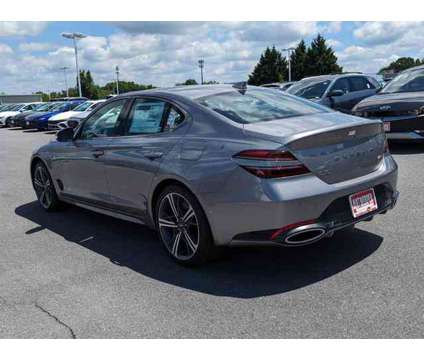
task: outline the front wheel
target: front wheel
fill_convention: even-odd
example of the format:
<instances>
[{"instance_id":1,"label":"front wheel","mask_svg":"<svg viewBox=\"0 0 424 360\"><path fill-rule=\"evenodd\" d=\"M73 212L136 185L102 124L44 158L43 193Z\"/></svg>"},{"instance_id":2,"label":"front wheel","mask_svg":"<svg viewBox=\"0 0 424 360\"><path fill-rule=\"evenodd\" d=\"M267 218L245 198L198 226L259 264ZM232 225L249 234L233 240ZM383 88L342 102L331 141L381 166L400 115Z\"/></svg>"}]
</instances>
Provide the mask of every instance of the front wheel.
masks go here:
<instances>
[{"instance_id":1,"label":"front wheel","mask_svg":"<svg viewBox=\"0 0 424 360\"><path fill-rule=\"evenodd\" d=\"M217 250L213 243L211 231L205 214L198 201L193 194L181 186L174 185L165 188L159 197L156 208L156 225L161 239L166 249L173 259L180 263L187 265L195 265L207 262L216 255Z\"/></svg>"},{"instance_id":2,"label":"front wheel","mask_svg":"<svg viewBox=\"0 0 424 360\"><path fill-rule=\"evenodd\" d=\"M36 165L32 174L32 178L33 186L35 190L39 204L47 211L53 211L59 209L61 204L62 204L58 198L53 182L46 166L40 161Z\"/></svg>"}]
</instances>

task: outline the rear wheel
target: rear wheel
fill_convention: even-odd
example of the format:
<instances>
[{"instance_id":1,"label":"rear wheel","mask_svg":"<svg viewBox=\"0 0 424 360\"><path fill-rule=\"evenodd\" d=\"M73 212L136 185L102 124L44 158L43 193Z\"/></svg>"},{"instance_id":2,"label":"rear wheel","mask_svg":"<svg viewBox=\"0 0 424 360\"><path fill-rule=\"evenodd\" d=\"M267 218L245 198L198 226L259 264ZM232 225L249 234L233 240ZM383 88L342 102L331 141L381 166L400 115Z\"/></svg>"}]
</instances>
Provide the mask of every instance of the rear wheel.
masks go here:
<instances>
[{"instance_id":1,"label":"rear wheel","mask_svg":"<svg viewBox=\"0 0 424 360\"><path fill-rule=\"evenodd\" d=\"M198 201L195 196L183 187L175 184L164 189L159 197L156 208L156 225L161 239L166 249L173 259L180 263L188 265L193 265L205 263L216 255L217 250L213 243L213 240L207 219Z\"/></svg>"},{"instance_id":2,"label":"rear wheel","mask_svg":"<svg viewBox=\"0 0 424 360\"><path fill-rule=\"evenodd\" d=\"M33 186L35 190L39 204L47 211L52 211L60 209L61 202L58 198L53 182L46 166L40 161L36 165L32 174L32 178Z\"/></svg>"}]
</instances>

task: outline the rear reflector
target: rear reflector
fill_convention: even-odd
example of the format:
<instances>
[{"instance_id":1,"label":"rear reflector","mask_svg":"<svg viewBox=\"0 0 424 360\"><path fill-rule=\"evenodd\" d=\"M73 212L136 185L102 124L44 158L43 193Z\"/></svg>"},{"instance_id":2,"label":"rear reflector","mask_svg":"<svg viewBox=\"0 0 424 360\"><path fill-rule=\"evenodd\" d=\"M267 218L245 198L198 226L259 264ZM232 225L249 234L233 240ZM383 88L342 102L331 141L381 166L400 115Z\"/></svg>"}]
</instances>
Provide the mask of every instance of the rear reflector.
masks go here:
<instances>
[{"instance_id":1,"label":"rear reflector","mask_svg":"<svg viewBox=\"0 0 424 360\"><path fill-rule=\"evenodd\" d=\"M310 173L309 169L299 161L297 159L294 155L287 151L273 150L247 150L236 154L233 158L242 168L254 175L261 178L279 178L295 176Z\"/></svg>"},{"instance_id":2,"label":"rear reflector","mask_svg":"<svg viewBox=\"0 0 424 360\"><path fill-rule=\"evenodd\" d=\"M271 236L271 240L275 240L276 238L282 234L286 233L286 232L295 228L307 225L315 224L316 220L307 220L305 221L304 221L287 225L275 231Z\"/></svg>"}]
</instances>

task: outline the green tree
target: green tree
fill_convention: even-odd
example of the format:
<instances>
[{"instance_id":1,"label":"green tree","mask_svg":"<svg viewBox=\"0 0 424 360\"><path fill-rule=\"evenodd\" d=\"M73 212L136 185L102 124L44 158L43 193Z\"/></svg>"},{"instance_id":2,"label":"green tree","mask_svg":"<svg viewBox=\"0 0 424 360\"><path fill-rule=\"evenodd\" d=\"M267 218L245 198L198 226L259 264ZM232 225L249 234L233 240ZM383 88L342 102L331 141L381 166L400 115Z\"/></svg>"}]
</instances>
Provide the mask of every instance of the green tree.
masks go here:
<instances>
[{"instance_id":1,"label":"green tree","mask_svg":"<svg viewBox=\"0 0 424 360\"><path fill-rule=\"evenodd\" d=\"M98 93L98 87L96 86L89 70L85 71L86 70L81 70L80 73L81 85L82 95L90 99L97 99L99 98Z\"/></svg>"},{"instance_id":2,"label":"green tree","mask_svg":"<svg viewBox=\"0 0 424 360\"><path fill-rule=\"evenodd\" d=\"M253 71L249 76L248 83L251 85L260 85L268 83L279 82L284 81L287 70L287 61L278 50L277 51L274 45L272 48L267 47L265 51L261 55L259 61L256 65Z\"/></svg>"},{"instance_id":3,"label":"green tree","mask_svg":"<svg viewBox=\"0 0 424 360\"><path fill-rule=\"evenodd\" d=\"M176 86L187 85L198 85L197 81L194 79L187 79L185 82L181 83L177 83Z\"/></svg>"},{"instance_id":4,"label":"green tree","mask_svg":"<svg viewBox=\"0 0 424 360\"><path fill-rule=\"evenodd\" d=\"M423 65L424 63L424 59L420 60L421 59L415 59L411 57L401 57L394 61L392 62L386 67L381 68L378 73L382 74L386 72L392 72L397 73L415 66Z\"/></svg>"},{"instance_id":5,"label":"green tree","mask_svg":"<svg viewBox=\"0 0 424 360\"><path fill-rule=\"evenodd\" d=\"M337 58L332 48L326 44L326 40L322 35L318 34L316 38L312 41L311 45L308 49L306 54L305 65L305 76L312 76L328 74L335 74L343 72L343 68L337 64Z\"/></svg>"},{"instance_id":6,"label":"green tree","mask_svg":"<svg viewBox=\"0 0 424 360\"><path fill-rule=\"evenodd\" d=\"M302 39L298 44L295 49L292 53L290 58L291 60L291 66L292 80L296 80L296 81L300 80L306 76L306 68L307 48L304 40Z\"/></svg>"}]
</instances>

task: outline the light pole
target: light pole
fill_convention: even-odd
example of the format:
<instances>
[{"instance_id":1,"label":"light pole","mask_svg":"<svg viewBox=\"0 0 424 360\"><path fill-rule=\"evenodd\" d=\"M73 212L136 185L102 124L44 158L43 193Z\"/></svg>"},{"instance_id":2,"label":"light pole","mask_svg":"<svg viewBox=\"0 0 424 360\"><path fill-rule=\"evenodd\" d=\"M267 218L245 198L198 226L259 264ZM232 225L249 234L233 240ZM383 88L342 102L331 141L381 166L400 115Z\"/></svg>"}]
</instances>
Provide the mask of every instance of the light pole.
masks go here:
<instances>
[{"instance_id":1,"label":"light pole","mask_svg":"<svg viewBox=\"0 0 424 360\"><path fill-rule=\"evenodd\" d=\"M117 65L115 69L116 75L116 94L119 95L119 68Z\"/></svg>"},{"instance_id":2,"label":"light pole","mask_svg":"<svg viewBox=\"0 0 424 360\"><path fill-rule=\"evenodd\" d=\"M285 48L281 50L283 51L287 51L288 67L288 81L291 82L291 51L293 51L296 49L292 48Z\"/></svg>"},{"instance_id":3,"label":"light pole","mask_svg":"<svg viewBox=\"0 0 424 360\"><path fill-rule=\"evenodd\" d=\"M198 60L198 64L201 71L201 84L203 85L204 82L203 77L203 75L204 61L205 60L202 59Z\"/></svg>"},{"instance_id":4,"label":"light pole","mask_svg":"<svg viewBox=\"0 0 424 360\"><path fill-rule=\"evenodd\" d=\"M78 56L77 39L81 39L86 37L87 36L81 33L62 33L61 35L65 38L74 40L73 41L75 53L75 55L76 67L78 88L79 92L79 96L82 97L81 82L79 69Z\"/></svg>"},{"instance_id":5,"label":"light pole","mask_svg":"<svg viewBox=\"0 0 424 360\"><path fill-rule=\"evenodd\" d=\"M64 74L65 86L66 92L66 96L69 97L69 90L67 80L67 75L66 70L67 70L70 68L65 66L66 67L61 67L60 70L63 70Z\"/></svg>"}]
</instances>

